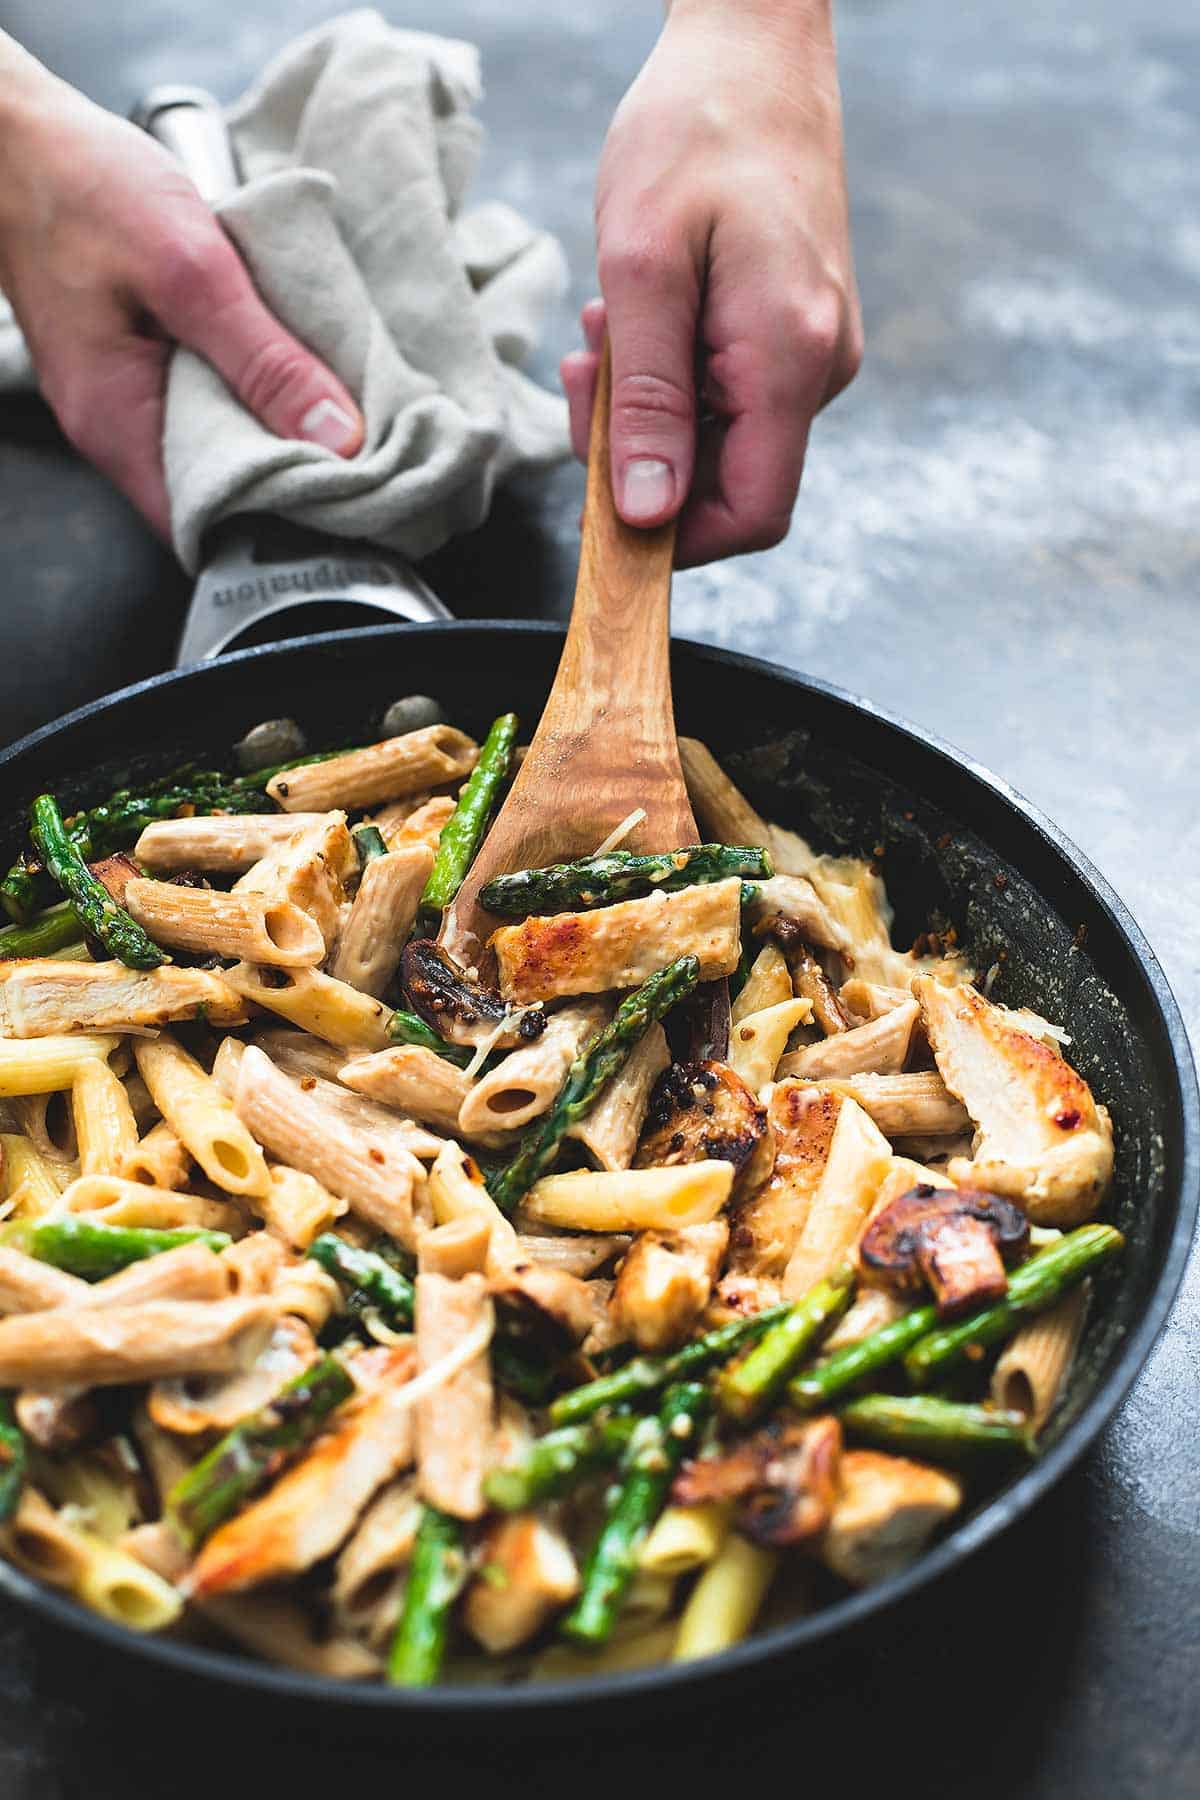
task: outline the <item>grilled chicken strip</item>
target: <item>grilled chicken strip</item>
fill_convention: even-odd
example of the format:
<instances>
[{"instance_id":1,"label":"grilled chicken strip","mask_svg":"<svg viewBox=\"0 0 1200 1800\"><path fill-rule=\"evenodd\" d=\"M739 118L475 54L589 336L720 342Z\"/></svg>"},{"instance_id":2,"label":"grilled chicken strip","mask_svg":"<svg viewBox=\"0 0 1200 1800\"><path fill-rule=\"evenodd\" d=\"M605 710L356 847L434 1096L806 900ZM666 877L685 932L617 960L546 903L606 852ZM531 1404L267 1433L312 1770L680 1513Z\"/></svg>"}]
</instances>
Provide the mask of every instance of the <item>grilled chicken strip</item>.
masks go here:
<instances>
[{"instance_id":1,"label":"grilled chicken strip","mask_svg":"<svg viewBox=\"0 0 1200 1800\"><path fill-rule=\"evenodd\" d=\"M987 1189L1017 1201L1036 1224L1068 1228L1086 1220L1095 1210L1110 1180L1113 1163L1112 1129L1106 1112L1097 1106L1084 1079L1047 1045L1012 1023L1011 1017L969 986L948 989L927 977L914 985L937 1064L948 1089L962 1100L977 1129L973 1159L955 1159L948 1171L954 1181Z\"/></svg>"},{"instance_id":2,"label":"grilled chicken strip","mask_svg":"<svg viewBox=\"0 0 1200 1800\"><path fill-rule=\"evenodd\" d=\"M729 1229L724 1219L671 1231L643 1231L621 1264L610 1305L614 1323L622 1340L632 1340L642 1351L659 1352L678 1346L690 1335L708 1302L728 1244Z\"/></svg>"},{"instance_id":3,"label":"grilled chicken strip","mask_svg":"<svg viewBox=\"0 0 1200 1800\"><path fill-rule=\"evenodd\" d=\"M828 1524L821 1539L820 1554L827 1566L855 1587L865 1587L900 1571L920 1553L935 1529L961 1505L963 1490L957 1478L922 1463L869 1450L847 1450L841 1456L839 1485Z\"/></svg>"}]
</instances>

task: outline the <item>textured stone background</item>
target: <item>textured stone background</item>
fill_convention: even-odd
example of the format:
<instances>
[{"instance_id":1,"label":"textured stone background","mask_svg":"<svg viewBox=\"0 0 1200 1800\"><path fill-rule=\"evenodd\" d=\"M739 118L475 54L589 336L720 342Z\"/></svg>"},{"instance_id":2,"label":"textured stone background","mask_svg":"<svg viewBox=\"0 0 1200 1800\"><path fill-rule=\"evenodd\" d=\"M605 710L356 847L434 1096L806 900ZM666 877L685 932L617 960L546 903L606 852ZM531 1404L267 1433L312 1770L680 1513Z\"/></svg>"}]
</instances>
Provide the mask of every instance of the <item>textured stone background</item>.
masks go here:
<instances>
[{"instance_id":1,"label":"textured stone background","mask_svg":"<svg viewBox=\"0 0 1200 1800\"><path fill-rule=\"evenodd\" d=\"M1192 0L1049 0L1025 9L1001 0L846 0L838 7L856 239L869 342L863 376L817 427L792 536L779 549L679 579L676 630L764 655L869 694L957 742L1041 804L1098 863L1141 919L1194 1026L1200 1023L1197 680L1200 676L1200 18ZM865 1791L880 1781L1032 1800L1193 1797L1200 1789L1195 1673L1200 1614L1197 1394L1200 1283L1194 1266L1173 1320L1133 1396L1097 1451L1034 1515L875 1643L787 1675L749 1707L521 1747L360 1746L318 1724L297 1756L294 1722L215 1715L206 1696L146 1698L134 1669L114 1697L81 1655L0 1610L0 1794L7 1800L252 1791L269 1778L301 1793L471 1777L500 1793L675 1778L703 1791L783 1782ZM184 594L179 577L101 480L72 460L32 401L0 413L0 542L6 547L0 666L5 737L168 660ZM389 17L473 37L484 47L491 143L478 191L507 198L562 234L575 284L544 352L545 374L573 340L573 311L592 290L590 182L608 116L656 30L655 3L448 0L427 9L392 2ZM287 36L335 10L308 0L201 0L187 9L173 0L5 0L2 24L101 101L122 108L153 81L194 80L230 97ZM436 559L434 578L458 613L562 616L569 604L581 479L574 469L504 499L486 530Z\"/></svg>"}]
</instances>

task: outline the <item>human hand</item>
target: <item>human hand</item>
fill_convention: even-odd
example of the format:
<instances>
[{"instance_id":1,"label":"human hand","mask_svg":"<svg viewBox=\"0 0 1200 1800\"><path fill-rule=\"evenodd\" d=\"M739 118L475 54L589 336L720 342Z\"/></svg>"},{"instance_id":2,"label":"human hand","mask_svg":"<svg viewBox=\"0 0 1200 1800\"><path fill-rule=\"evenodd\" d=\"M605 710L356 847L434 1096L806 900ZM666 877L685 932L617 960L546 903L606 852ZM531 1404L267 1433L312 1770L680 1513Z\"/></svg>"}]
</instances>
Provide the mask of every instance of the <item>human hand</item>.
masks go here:
<instances>
[{"instance_id":1,"label":"human hand","mask_svg":"<svg viewBox=\"0 0 1200 1800\"><path fill-rule=\"evenodd\" d=\"M173 341L187 345L210 362L249 411L280 437L303 438L350 457L362 446L363 424L357 407L344 385L267 311L233 245L182 169L165 150L132 125L103 110L54 77L0 36L0 264L0 282L25 335L44 396L72 444L106 473L165 538L169 532L169 509L162 462L165 375Z\"/></svg>"},{"instance_id":2,"label":"human hand","mask_svg":"<svg viewBox=\"0 0 1200 1800\"><path fill-rule=\"evenodd\" d=\"M811 420L854 377L862 357L862 330L849 241L838 86L828 0L675 0L658 43L614 116L601 159L595 200L598 261L603 298L583 310L588 348L562 361L575 453L585 459L598 360L607 315L613 365L612 474L618 510L631 525L652 526L680 513L677 559L681 567L772 545L785 536L799 485Z\"/></svg>"}]
</instances>

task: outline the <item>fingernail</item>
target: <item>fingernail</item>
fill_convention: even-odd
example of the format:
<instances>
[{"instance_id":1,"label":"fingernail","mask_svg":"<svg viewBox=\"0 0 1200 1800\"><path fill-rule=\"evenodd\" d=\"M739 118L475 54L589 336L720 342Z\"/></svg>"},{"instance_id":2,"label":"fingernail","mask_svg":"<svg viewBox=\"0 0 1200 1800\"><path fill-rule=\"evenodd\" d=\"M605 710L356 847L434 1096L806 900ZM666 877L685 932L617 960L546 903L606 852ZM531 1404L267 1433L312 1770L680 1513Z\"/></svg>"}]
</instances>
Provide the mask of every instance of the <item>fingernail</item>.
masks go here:
<instances>
[{"instance_id":1,"label":"fingernail","mask_svg":"<svg viewBox=\"0 0 1200 1800\"><path fill-rule=\"evenodd\" d=\"M303 416L300 423L300 436L306 440L319 444L337 453L345 453L356 447L361 437L361 424L334 400L325 398L313 405Z\"/></svg>"},{"instance_id":2,"label":"fingernail","mask_svg":"<svg viewBox=\"0 0 1200 1800\"><path fill-rule=\"evenodd\" d=\"M674 481L671 466L663 460L643 458L630 462L625 468L622 487L622 513L628 522L641 523L656 519L672 504L674 497Z\"/></svg>"}]
</instances>

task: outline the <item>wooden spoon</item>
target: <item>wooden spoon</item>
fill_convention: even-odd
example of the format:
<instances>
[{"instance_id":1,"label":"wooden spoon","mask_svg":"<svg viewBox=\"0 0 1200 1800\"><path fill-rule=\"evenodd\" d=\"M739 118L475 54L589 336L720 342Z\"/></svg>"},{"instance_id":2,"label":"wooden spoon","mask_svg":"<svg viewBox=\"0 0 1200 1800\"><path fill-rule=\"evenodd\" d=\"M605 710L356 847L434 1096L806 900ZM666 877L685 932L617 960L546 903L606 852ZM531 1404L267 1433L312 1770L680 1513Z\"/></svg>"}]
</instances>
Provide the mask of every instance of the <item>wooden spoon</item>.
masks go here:
<instances>
[{"instance_id":1,"label":"wooden spoon","mask_svg":"<svg viewBox=\"0 0 1200 1800\"><path fill-rule=\"evenodd\" d=\"M496 817L453 905L447 909L439 942L462 966L484 967L484 945L501 920L478 905L479 889L496 875L591 854L638 807L646 816L621 842L629 849L666 850L699 842L683 778L673 716L669 654L670 597L675 523L648 530L627 526L616 512L610 469L611 362L606 342L600 365L591 432L578 578L568 633L549 700L510 794Z\"/></svg>"}]
</instances>

